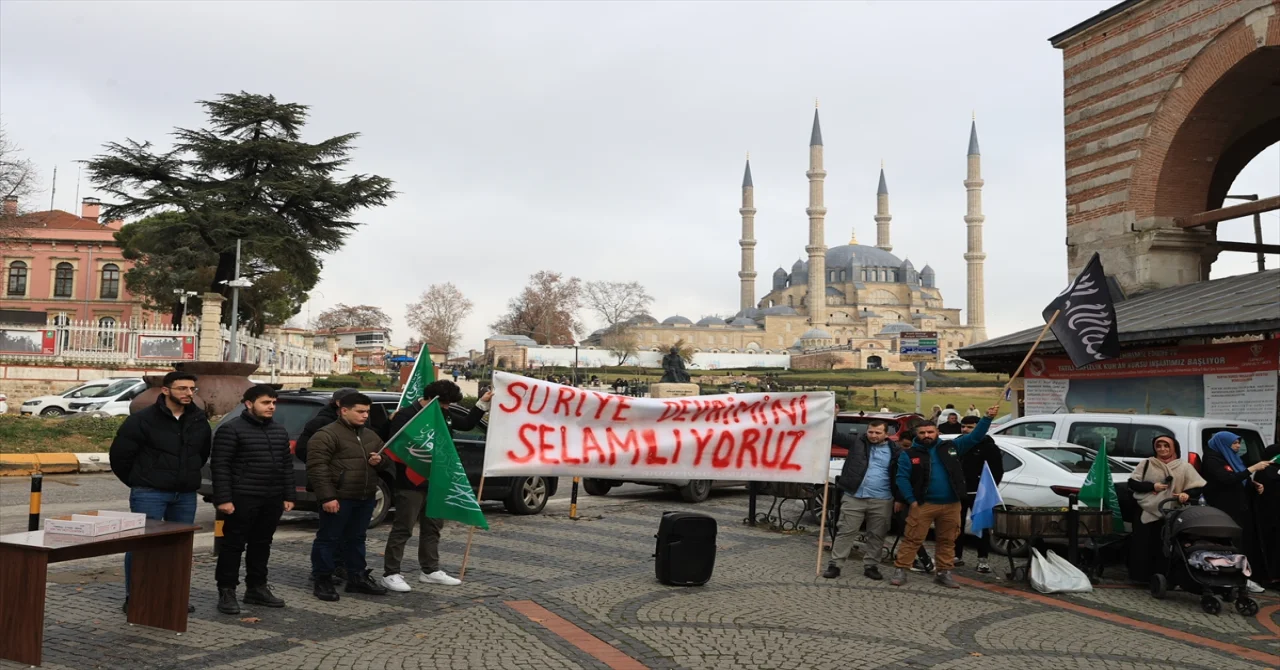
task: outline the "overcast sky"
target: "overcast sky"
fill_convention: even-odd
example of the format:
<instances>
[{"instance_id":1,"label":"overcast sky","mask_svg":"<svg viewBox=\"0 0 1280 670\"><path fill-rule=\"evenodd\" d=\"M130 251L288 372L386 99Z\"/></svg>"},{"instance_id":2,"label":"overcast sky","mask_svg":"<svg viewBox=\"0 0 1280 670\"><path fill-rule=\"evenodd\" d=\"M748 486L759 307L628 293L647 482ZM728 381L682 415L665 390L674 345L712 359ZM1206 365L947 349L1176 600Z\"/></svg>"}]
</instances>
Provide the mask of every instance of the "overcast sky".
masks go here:
<instances>
[{"instance_id":1,"label":"overcast sky","mask_svg":"<svg viewBox=\"0 0 1280 670\"><path fill-rule=\"evenodd\" d=\"M767 291L773 269L801 258L807 238L807 147L814 99L820 99L826 154L827 245L844 244L855 228L860 242L874 245L875 188L880 161L884 160L891 197L893 253L934 267L948 307L965 307L965 157L971 112L977 114L984 173L987 321L991 337L1036 324L1042 308L1066 283L1061 55L1046 39L1112 4L1108 2L738 2L664 3L18 2L0 2L0 112L9 134L48 175L58 165L57 208L75 210L75 162L124 137L165 144L171 127L203 124L197 100L244 89L312 106L307 140L358 130L353 169L394 178L400 195L389 207L359 215L366 225L333 257L299 322L338 302L378 304L394 317L396 341L409 338L404 306L430 284L452 280L477 306L465 325L462 348L480 348L491 324L534 271L553 270L590 280L638 280L655 296L654 317L735 312L738 306L740 182L745 154L750 151L756 191L757 299ZM1280 183L1280 148L1273 146L1249 166L1232 191L1273 195ZM1251 271L1252 255L1223 253L1214 277ZM1251 240L1251 224L1241 221L1220 227L1223 239ZM1274 211L1265 225L1270 243L1280 235Z\"/></svg>"}]
</instances>

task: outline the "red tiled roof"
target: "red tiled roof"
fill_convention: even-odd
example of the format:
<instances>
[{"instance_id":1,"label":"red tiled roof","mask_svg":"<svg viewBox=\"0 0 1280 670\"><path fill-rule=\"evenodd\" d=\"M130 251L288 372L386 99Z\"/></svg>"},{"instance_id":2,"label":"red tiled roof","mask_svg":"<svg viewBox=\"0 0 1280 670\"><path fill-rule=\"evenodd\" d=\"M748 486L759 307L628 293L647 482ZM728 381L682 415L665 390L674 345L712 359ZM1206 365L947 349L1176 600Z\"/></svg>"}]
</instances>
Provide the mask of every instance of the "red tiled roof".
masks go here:
<instances>
[{"instance_id":1,"label":"red tiled roof","mask_svg":"<svg viewBox=\"0 0 1280 670\"><path fill-rule=\"evenodd\" d=\"M60 210L50 210L52 211L34 212L18 218L20 222L36 229L85 230L119 230L122 226L122 222L117 221L102 223Z\"/></svg>"}]
</instances>

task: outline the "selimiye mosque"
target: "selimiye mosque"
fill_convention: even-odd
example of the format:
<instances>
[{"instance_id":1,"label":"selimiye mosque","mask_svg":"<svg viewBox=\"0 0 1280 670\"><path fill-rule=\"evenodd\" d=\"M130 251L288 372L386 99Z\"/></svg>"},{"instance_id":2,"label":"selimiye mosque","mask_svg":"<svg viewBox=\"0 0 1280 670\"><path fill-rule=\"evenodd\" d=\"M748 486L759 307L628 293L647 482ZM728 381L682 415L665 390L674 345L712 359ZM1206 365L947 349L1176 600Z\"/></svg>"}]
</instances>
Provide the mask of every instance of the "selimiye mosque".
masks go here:
<instances>
[{"instance_id":1,"label":"selimiye mosque","mask_svg":"<svg viewBox=\"0 0 1280 670\"><path fill-rule=\"evenodd\" d=\"M699 352L789 354L797 363L813 354L836 352L845 367L908 369L913 365L897 360L898 334L908 331L938 331L942 358L962 347L987 339L984 323L982 177L976 119L971 126L967 155L967 173L963 183L967 193L967 209L963 220L967 228L967 304L962 321L960 309L946 307L934 271L928 264L918 269L911 261L892 254L890 196L883 165L880 170L875 209L876 245L860 245L854 233L844 245L826 247L824 191L824 147L819 114L815 108L809 144L809 167L805 174L809 183L808 242L803 256L788 269L780 266L772 273L769 292L757 300L756 291L754 185L748 156L742 183L741 230L740 306L731 320L708 316L697 321L676 314L661 321L644 314L625 324L638 339L640 350L662 351L681 339ZM598 345L604 330L595 332L586 342Z\"/></svg>"}]
</instances>

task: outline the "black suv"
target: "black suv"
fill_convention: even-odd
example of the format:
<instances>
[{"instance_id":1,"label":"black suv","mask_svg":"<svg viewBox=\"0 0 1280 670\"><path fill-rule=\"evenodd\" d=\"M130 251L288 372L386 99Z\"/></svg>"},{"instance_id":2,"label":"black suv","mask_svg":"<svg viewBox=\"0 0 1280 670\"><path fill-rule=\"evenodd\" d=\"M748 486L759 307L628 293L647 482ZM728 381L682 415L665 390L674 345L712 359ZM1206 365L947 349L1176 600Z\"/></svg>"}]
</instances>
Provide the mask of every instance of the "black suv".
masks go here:
<instances>
[{"instance_id":1,"label":"black suv","mask_svg":"<svg viewBox=\"0 0 1280 670\"><path fill-rule=\"evenodd\" d=\"M531 476L527 477L490 477L485 480L484 500L500 500L512 514L530 515L539 513L558 489L557 478ZM284 426L290 435L291 448L305 426L331 398L331 394L304 391L280 391L274 420ZM478 487L483 467L487 422L483 422L471 431L453 432L456 448L473 489ZM388 392L365 392L373 402L368 426L378 432L388 423L398 404L400 394ZM394 479L389 469L381 472L371 527L383 522L392 506ZM295 458L296 510L315 511L319 508L314 493L306 490L306 464ZM202 469L202 484L199 492L206 502L211 502L213 492L209 464ZM213 429L215 433L220 427L240 414L244 407L240 405L223 417ZM458 416L465 416L469 410L454 404L448 410Z\"/></svg>"}]
</instances>

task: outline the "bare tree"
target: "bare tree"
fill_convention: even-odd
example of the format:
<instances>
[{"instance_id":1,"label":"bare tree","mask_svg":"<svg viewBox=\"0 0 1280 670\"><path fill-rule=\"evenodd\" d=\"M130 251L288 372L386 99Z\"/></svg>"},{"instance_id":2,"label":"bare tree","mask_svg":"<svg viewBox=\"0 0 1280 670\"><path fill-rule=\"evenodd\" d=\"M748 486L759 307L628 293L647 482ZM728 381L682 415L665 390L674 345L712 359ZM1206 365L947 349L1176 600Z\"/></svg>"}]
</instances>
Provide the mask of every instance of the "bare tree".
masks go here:
<instances>
[{"instance_id":1,"label":"bare tree","mask_svg":"<svg viewBox=\"0 0 1280 670\"><path fill-rule=\"evenodd\" d=\"M434 284L424 291L416 302L407 305L406 322L419 333L425 341L443 349L446 356L454 349L460 339L461 324L474 309L473 302L466 298L453 283Z\"/></svg>"},{"instance_id":2,"label":"bare tree","mask_svg":"<svg viewBox=\"0 0 1280 670\"><path fill-rule=\"evenodd\" d=\"M815 355L811 360L815 366L822 369L832 370L841 362L841 358L834 353L829 352Z\"/></svg>"},{"instance_id":3,"label":"bare tree","mask_svg":"<svg viewBox=\"0 0 1280 670\"><path fill-rule=\"evenodd\" d=\"M587 307L600 316L606 328L610 328L636 316L646 313L653 299L639 282L592 281L585 283L583 293L584 301Z\"/></svg>"},{"instance_id":4,"label":"bare tree","mask_svg":"<svg viewBox=\"0 0 1280 670\"><path fill-rule=\"evenodd\" d=\"M516 334L528 336L540 344L573 344L577 333L583 330L576 314L582 305L582 282L577 278L566 278L558 272L540 271L530 277L530 281L520 294L509 301L508 311L490 326L493 331L504 334Z\"/></svg>"},{"instance_id":5,"label":"bare tree","mask_svg":"<svg viewBox=\"0 0 1280 670\"><path fill-rule=\"evenodd\" d=\"M380 307L368 305L360 305L350 306L340 303L332 308L326 310L316 317L313 326L316 330L325 331L341 328L381 328L390 329L391 319Z\"/></svg>"},{"instance_id":6,"label":"bare tree","mask_svg":"<svg viewBox=\"0 0 1280 670\"><path fill-rule=\"evenodd\" d=\"M24 211L12 206L10 198L14 198L20 206L38 191L39 185L36 175L36 166L32 160L21 156L21 149L9 139L2 125L0 125L0 196L6 199L5 206L0 212L0 240L16 237L26 225L23 215Z\"/></svg>"},{"instance_id":7,"label":"bare tree","mask_svg":"<svg viewBox=\"0 0 1280 670\"><path fill-rule=\"evenodd\" d=\"M625 365L627 360L635 356L639 350L639 341L635 332L631 329L624 326L614 326L601 337L601 344L612 354L617 357L617 366Z\"/></svg>"}]
</instances>

